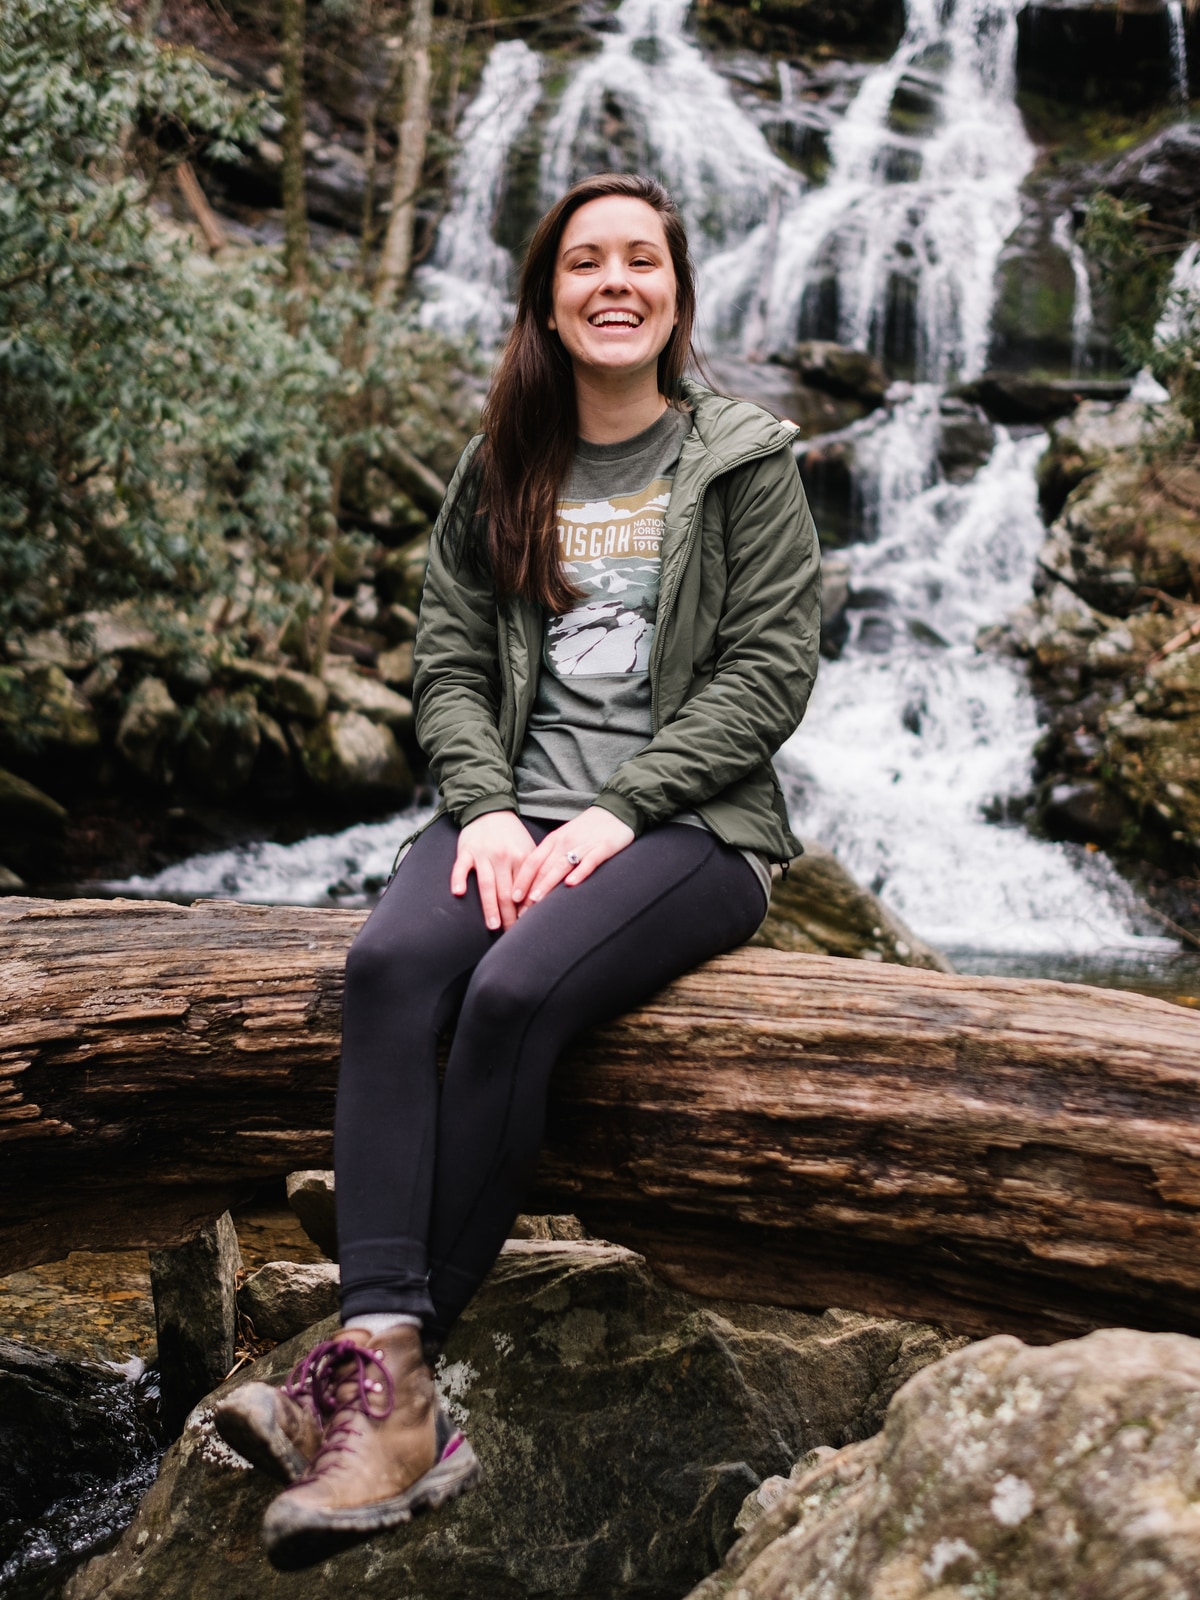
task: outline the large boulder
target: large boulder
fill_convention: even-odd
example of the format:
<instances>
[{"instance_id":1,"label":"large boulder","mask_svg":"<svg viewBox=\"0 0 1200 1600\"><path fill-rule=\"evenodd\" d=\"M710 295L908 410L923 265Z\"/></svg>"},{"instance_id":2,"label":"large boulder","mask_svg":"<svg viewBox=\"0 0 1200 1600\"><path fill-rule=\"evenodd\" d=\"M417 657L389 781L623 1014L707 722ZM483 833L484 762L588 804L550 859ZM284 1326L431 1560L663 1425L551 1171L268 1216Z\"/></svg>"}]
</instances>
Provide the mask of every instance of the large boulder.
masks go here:
<instances>
[{"instance_id":1,"label":"large boulder","mask_svg":"<svg viewBox=\"0 0 1200 1600\"><path fill-rule=\"evenodd\" d=\"M200 791L219 799L226 799L245 788L255 768L262 740L262 724L253 693L247 689L230 693L214 688L198 696L187 722L184 749L187 777Z\"/></svg>"},{"instance_id":2,"label":"large boulder","mask_svg":"<svg viewBox=\"0 0 1200 1600\"><path fill-rule=\"evenodd\" d=\"M292 733L305 771L311 783L325 797L337 803L404 806L413 794L413 779L406 759L390 727L374 721L357 711L333 711L309 731L293 723Z\"/></svg>"},{"instance_id":3,"label":"large boulder","mask_svg":"<svg viewBox=\"0 0 1200 1600\"><path fill-rule=\"evenodd\" d=\"M100 743L100 731L91 705L78 686L67 677L62 667L51 662L33 662L7 668L0 674L0 751L18 751L69 758L92 753Z\"/></svg>"},{"instance_id":4,"label":"large boulder","mask_svg":"<svg viewBox=\"0 0 1200 1600\"><path fill-rule=\"evenodd\" d=\"M169 785L174 779L183 714L165 682L158 677L148 676L141 680L129 697L116 736L117 748L128 763L144 780L160 785Z\"/></svg>"},{"instance_id":5,"label":"large boulder","mask_svg":"<svg viewBox=\"0 0 1200 1600\"><path fill-rule=\"evenodd\" d=\"M945 957L922 940L847 872L830 849L814 840L804 840L804 853L791 864L786 877L774 882L767 918L750 943L791 952L825 954L950 972L954 970Z\"/></svg>"},{"instance_id":6,"label":"large boulder","mask_svg":"<svg viewBox=\"0 0 1200 1600\"><path fill-rule=\"evenodd\" d=\"M948 1346L931 1328L838 1312L821 1316L696 1300L659 1284L638 1255L603 1244L512 1242L457 1328L439 1370L442 1390L480 1457L485 1474L481 1489L435 1515L301 1574L277 1574L261 1554L257 1525L274 1489L214 1437L211 1402L197 1409L118 1548L92 1562L67 1588L68 1600L244 1600L296 1600L342 1592L363 1600L492 1600L554 1595L555 1600L675 1600L718 1561L733 1536L733 1521L747 1492L817 1444L839 1445L871 1434L896 1387ZM280 1378L328 1323L278 1349L238 1378Z\"/></svg>"},{"instance_id":7,"label":"large boulder","mask_svg":"<svg viewBox=\"0 0 1200 1600\"><path fill-rule=\"evenodd\" d=\"M960 1350L915 1376L894 1398L881 1436L822 1457L780 1491L730 1553L724 1567L693 1591L687 1600L958 1600L1000 1595L1009 1600L1049 1600L1086 1595L1091 1600L1183 1600L1195 1594L1200 1558L1200 1342L1181 1336L1104 1329L1081 1340L1033 1349L1006 1335Z\"/></svg>"},{"instance_id":8,"label":"large boulder","mask_svg":"<svg viewBox=\"0 0 1200 1600\"><path fill-rule=\"evenodd\" d=\"M385 724L398 731L411 731L413 724L413 709L411 701L387 686L379 677L369 676L346 664L331 664L326 669L324 677L330 693L330 703L335 710L355 712L373 721Z\"/></svg>"},{"instance_id":9,"label":"large boulder","mask_svg":"<svg viewBox=\"0 0 1200 1600\"><path fill-rule=\"evenodd\" d=\"M1194 228L1200 220L1200 122L1174 123L1119 158L1103 176L1102 186L1110 192L1132 203L1148 206L1154 220L1184 229Z\"/></svg>"}]
</instances>

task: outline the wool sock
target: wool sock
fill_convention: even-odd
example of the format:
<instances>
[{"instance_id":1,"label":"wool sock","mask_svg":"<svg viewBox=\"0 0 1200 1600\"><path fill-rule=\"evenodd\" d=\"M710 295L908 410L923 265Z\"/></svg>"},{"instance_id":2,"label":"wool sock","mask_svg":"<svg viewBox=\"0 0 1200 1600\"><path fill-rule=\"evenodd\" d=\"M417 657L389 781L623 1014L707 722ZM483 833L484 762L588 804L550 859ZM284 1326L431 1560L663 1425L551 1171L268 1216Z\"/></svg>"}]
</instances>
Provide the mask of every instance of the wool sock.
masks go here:
<instances>
[{"instance_id":1,"label":"wool sock","mask_svg":"<svg viewBox=\"0 0 1200 1600\"><path fill-rule=\"evenodd\" d=\"M374 1336L405 1325L421 1328L421 1318L413 1314L397 1313L378 1313L353 1315L343 1326L347 1329L363 1329Z\"/></svg>"}]
</instances>

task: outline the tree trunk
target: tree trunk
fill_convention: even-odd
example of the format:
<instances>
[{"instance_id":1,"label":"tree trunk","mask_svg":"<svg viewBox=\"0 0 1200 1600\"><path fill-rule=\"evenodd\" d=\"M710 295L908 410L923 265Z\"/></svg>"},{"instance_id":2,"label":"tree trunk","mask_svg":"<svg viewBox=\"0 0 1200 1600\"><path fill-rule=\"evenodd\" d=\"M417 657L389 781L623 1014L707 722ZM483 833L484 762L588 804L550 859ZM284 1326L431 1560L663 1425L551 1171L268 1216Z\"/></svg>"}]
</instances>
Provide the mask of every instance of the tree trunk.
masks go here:
<instances>
[{"instance_id":1,"label":"tree trunk","mask_svg":"<svg viewBox=\"0 0 1200 1600\"><path fill-rule=\"evenodd\" d=\"M286 278L290 296L288 321L294 333L304 319L302 296L307 287L307 260L309 247L304 174L304 78L305 0L282 0L281 23L282 30L281 63L283 79L281 106L284 123L281 140L283 153L282 179L285 231L284 254Z\"/></svg>"},{"instance_id":2,"label":"tree trunk","mask_svg":"<svg viewBox=\"0 0 1200 1600\"><path fill-rule=\"evenodd\" d=\"M392 305L407 281L412 261L416 206L424 163L430 116L432 0L411 0L411 12L405 40L405 57L402 84L402 117L394 171L389 221L379 265L374 294L375 304L383 309Z\"/></svg>"},{"instance_id":3,"label":"tree trunk","mask_svg":"<svg viewBox=\"0 0 1200 1600\"><path fill-rule=\"evenodd\" d=\"M583 1039L560 1064L534 1207L577 1213L592 1232L638 1248L668 1281L706 1294L804 1307L838 1306L934 1320L967 1332L1061 1338L1109 1323L1200 1334L1200 1018L1160 1000L1060 983L964 977L874 963L742 949L676 982L638 1011ZM256 1183L297 1169L329 1165L344 955L363 913L271 907L7 899L0 908L0 1272L84 1248L167 1245L182 1240Z\"/></svg>"},{"instance_id":4,"label":"tree trunk","mask_svg":"<svg viewBox=\"0 0 1200 1600\"><path fill-rule=\"evenodd\" d=\"M199 226L210 254L214 254L226 246L227 240L219 219L208 202L191 162L183 161L176 167L176 179L180 190Z\"/></svg>"}]
</instances>

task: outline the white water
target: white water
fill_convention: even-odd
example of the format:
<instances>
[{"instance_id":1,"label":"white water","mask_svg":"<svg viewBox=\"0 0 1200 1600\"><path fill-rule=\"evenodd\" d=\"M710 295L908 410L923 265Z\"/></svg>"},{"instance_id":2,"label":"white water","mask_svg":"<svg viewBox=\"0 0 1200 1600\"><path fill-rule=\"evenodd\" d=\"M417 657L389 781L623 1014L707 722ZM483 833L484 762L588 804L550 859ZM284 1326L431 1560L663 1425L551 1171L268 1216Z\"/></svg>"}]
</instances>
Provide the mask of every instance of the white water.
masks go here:
<instances>
[{"instance_id":1,"label":"white water","mask_svg":"<svg viewBox=\"0 0 1200 1600\"><path fill-rule=\"evenodd\" d=\"M1061 214L1055 219L1052 232L1053 241L1067 255L1074 278L1075 295L1072 318L1072 376L1082 376L1090 365L1089 346L1094 320L1091 286L1086 256L1075 235L1072 216L1069 211Z\"/></svg>"},{"instance_id":2,"label":"white water","mask_svg":"<svg viewBox=\"0 0 1200 1600\"><path fill-rule=\"evenodd\" d=\"M1173 85L1181 106L1186 107L1190 98L1185 27L1182 0L1167 0L1166 9L1170 33Z\"/></svg>"},{"instance_id":3,"label":"white water","mask_svg":"<svg viewBox=\"0 0 1200 1600\"><path fill-rule=\"evenodd\" d=\"M1005 435L973 483L958 487L939 482L911 494L904 480L924 455L937 392L920 385L879 436L894 466L885 488L879 540L848 549L853 589L874 591L876 604L859 614L842 660L823 663L808 717L783 752L783 766L801 775L799 827L834 848L847 867L929 940L944 947L1086 953L1144 943L1132 937L1130 894L1108 864L1075 849L1036 840L1019 828L990 826L980 813L983 803L1021 790L1028 781L1028 754L1038 734L1032 699L1008 661L973 649L978 630L1015 609L1028 595L1035 555L1044 539L1032 470L1045 442L1041 436L1014 441Z\"/></svg>"},{"instance_id":4,"label":"white water","mask_svg":"<svg viewBox=\"0 0 1200 1600\"><path fill-rule=\"evenodd\" d=\"M1005 659L974 653L974 636L1027 598L1035 554L1043 538L1032 472L1044 438L1011 439L1000 430L994 455L969 485L940 482L937 461L939 382L983 369L999 251L1019 218L1018 189L1033 157L1012 98L1017 0L910 0L908 28L893 60L871 70L831 135L831 168L826 185L811 190L775 156L697 47L681 35L688 0L625 0L601 51L577 68L548 124L541 170L547 197L617 156L660 173L679 197L697 243L707 335L738 354L788 348L800 334L806 291L819 281L836 285L836 331L846 343L883 349L896 277L912 283L910 350L919 384L859 440L858 459L869 522L878 538L848 550L854 591L874 590L839 661L823 663L809 716L780 757L801 802L793 808L798 831L823 839L922 935L945 946L1062 954L1171 948L1136 936L1130 896L1104 859L985 822L987 803L1027 788L1037 720L1025 680ZM503 325L510 262L490 236L509 150L541 93L532 53L508 44L496 47L468 119L453 211L444 224L426 286L429 318L493 335ZM385 874L409 818L332 837L203 858L129 885L144 893L226 893L248 898L322 900L335 882L346 894ZM933 114L905 133L888 125L893 98L914 72ZM635 147L611 150L613 108L619 111Z\"/></svg>"},{"instance_id":5,"label":"white water","mask_svg":"<svg viewBox=\"0 0 1200 1600\"><path fill-rule=\"evenodd\" d=\"M399 843L432 816L433 805L419 805L383 822L356 825L333 835L313 835L289 846L265 841L195 856L152 875L140 875L107 886L135 896L178 898L232 898L248 902L308 905L359 903L377 893L389 876Z\"/></svg>"},{"instance_id":6,"label":"white water","mask_svg":"<svg viewBox=\"0 0 1200 1600\"><path fill-rule=\"evenodd\" d=\"M1014 102L1016 0L963 0L948 9L935 0L910 0L906 33L892 61L870 72L830 140L831 167L825 186L800 198L782 219L774 243L763 226L705 272L702 326L728 338L743 333L741 312L767 275L766 344L785 351L798 335L807 291L822 278L836 290L836 327L809 330L885 354L890 304L898 281L909 284L916 301L914 362L917 375L938 381L977 375L986 358L996 265L1005 240L1019 219L1018 188L1034 157ZM907 132L897 128L897 93L926 110Z\"/></svg>"},{"instance_id":7,"label":"white water","mask_svg":"<svg viewBox=\"0 0 1200 1600\"><path fill-rule=\"evenodd\" d=\"M541 59L520 40L497 44L490 54L477 95L458 129L460 148L452 179L450 209L439 229L432 264L416 274L422 293L422 322L454 336L474 331L486 347L496 344L513 310L507 296L514 265L510 253L492 239L503 198L505 170L512 146L531 116L541 94Z\"/></svg>"},{"instance_id":8,"label":"white water","mask_svg":"<svg viewBox=\"0 0 1200 1600\"><path fill-rule=\"evenodd\" d=\"M765 219L773 192L794 193L802 186L795 173L772 152L756 126L735 104L728 83L682 33L691 0L624 0L613 17L618 31L605 36L601 52L583 64L570 81L548 129L541 166L542 195L547 205L582 175L612 167L620 157L626 168L652 172L664 181L682 210L697 257ZM634 145L615 153L604 129L617 111Z\"/></svg>"}]
</instances>

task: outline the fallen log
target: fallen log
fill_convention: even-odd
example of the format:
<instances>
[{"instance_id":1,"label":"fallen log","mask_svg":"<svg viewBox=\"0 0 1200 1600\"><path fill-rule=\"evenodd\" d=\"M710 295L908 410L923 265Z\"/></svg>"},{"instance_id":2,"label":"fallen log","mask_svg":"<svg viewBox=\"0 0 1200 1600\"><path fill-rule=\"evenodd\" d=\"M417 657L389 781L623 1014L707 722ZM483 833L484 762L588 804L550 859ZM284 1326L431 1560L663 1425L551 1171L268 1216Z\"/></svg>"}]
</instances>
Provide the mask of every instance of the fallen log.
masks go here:
<instances>
[{"instance_id":1,"label":"fallen log","mask_svg":"<svg viewBox=\"0 0 1200 1600\"><path fill-rule=\"evenodd\" d=\"M585 1038L559 1068L535 1207L578 1214L592 1232L638 1248L668 1281L705 1294L803 1307L839 1306L936 1320L953 1329L1054 1339L1110 1323L1200 1333L1200 1017L1147 997L1052 982L973 978L871 963L744 948L674 983L639 1011ZM7 899L0 908L0 1273L83 1248L157 1247L180 1242L258 1182L303 1167L329 1165L343 957L363 913L238 905Z\"/></svg>"}]
</instances>

